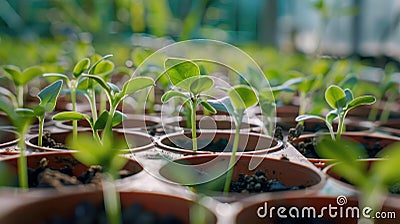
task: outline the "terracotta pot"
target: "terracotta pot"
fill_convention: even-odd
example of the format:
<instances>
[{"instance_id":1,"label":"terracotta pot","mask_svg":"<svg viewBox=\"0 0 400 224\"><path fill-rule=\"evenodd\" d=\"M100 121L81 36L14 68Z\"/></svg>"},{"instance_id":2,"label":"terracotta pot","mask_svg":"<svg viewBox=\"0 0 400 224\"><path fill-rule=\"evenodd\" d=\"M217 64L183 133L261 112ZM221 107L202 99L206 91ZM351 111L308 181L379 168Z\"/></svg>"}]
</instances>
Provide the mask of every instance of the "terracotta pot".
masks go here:
<instances>
[{"instance_id":1,"label":"terracotta pot","mask_svg":"<svg viewBox=\"0 0 400 224\"><path fill-rule=\"evenodd\" d=\"M163 136L157 139L156 143L158 147L168 150L180 153L187 154L210 154L216 152L202 150L202 148L212 142L213 143L224 142L225 145L222 146L220 153L230 153L233 144L235 133L231 132L221 131L218 130L214 132L204 132L198 133L197 141L198 143L198 151L194 152L192 149L191 133L188 132L184 133L175 133ZM240 133L239 148L238 153L243 154L264 154L274 152L282 149L284 144L280 141L273 139L269 136L257 133ZM177 143L182 147L177 147L176 144Z\"/></svg>"},{"instance_id":2,"label":"terracotta pot","mask_svg":"<svg viewBox=\"0 0 400 224\"><path fill-rule=\"evenodd\" d=\"M129 131L124 131L114 130L115 137L121 138L126 140L127 146L128 148L124 151L133 153L149 149L154 147L153 138L150 136L144 133ZM34 151L59 151L64 149L57 149L46 147L41 147L37 146L38 139L38 135L34 135L30 137L25 141L28 148ZM65 145L67 137L72 135L72 131L64 131L62 132L57 132L51 133L51 137L57 142ZM78 135L83 132L87 133L91 133L91 131L83 131L78 133Z\"/></svg>"},{"instance_id":3,"label":"terracotta pot","mask_svg":"<svg viewBox=\"0 0 400 224\"><path fill-rule=\"evenodd\" d=\"M2 129L0 129L0 148L3 148L8 147L14 145L16 145L18 141L18 137L19 139L18 133L12 130Z\"/></svg>"},{"instance_id":4,"label":"terracotta pot","mask_svg":"<svg viewBox=\"0 0 400 224\"><path fill-rule=\"evenodd\" d=\"M234 120L230 116L218 115L212 116L197 116L196 124L197 130L221 130L234 131L235 127ZM191 129L187 127L188 120L183 117L178 117L171 119L171 121L165 123L164 127L177 132L186 131L190 133ZM255 121L249 120L249 122L243 122L241 125L241 131L255 132L260 133L262 129L260 126L255 124Z\"/></svg>"},{"instance_id":5,"label":"terracotta pot","mask_svg":"<svg viewBox=\"0 0 400 224\"><path fill-rule=\"evenodd\" d=\"M355 212L353 217L352 209L359 211L359 216L362 217L362 208L358 208L358 200L355 198L344 198L344 196L335 197L329 196L298 196L296 197L290 197L269 199L264 197L255 198L244 205L238 213L235 220L237 224L252 223L252 224L263 223L326 223L349 224L357 224L358 220ZM385 202L381 211L386 212L395 212L396 218L388 219L373 219L378 223L393 224L398 223L398 216L400 209L398 205L394 205L390 203ZM288 211L292 210L291 214L295 215L296 211L300 211L298 217L292 218ZM323 214L322 218L318 219L309 219L313 217L313 211L315 211L315 217L317 217L321 214ZM278 215L278 210L281 211L279 214L288 216L285 218L280 218ZM329 215L329 207L336 208L332 210L332 215ZM342 209L343 213L339 213ZM335 213L337 217L333 217ZM281 209L282 206L286 209ZM348 212L346 216L346 211Z\"/></svg>"},{"instance_id":6,"label":"terracotta pot","mask_svg":"<svg viewBox=\"0 0 400 224\"><path fill-rule=\"evenodd\" d=\"M230 202L253 195L257 193L231 193L226 197L222 193L225 181L225 175L229 166L230 155L223 154L214 154L212 155L201 155L185 157L170 162L165 165L159 170L159 174L168 181L176 184L193 186L197 191L206 193L215 196L220 200ZM324 186L325 178L323 173L312 168L285 160L280 160L257 156L243 155L238 157L234 167L232 181L238 180L240 174L246 174L251 176L258 170L263 171L268 179L276 179L288 187L301 186L306 188L295 190L274 192L258 193L260 194L290 195L291 194L310 194L315 193ZM257 165L254 169L250 170L248 165Z\"/></svg>"},{"instance_id":7,"label":"terracotta pot","mask_svg":"<svg viewBox=\"0 0 400 224\"><path fill-rule=\"evenodd\" d=\"M159 120L157 117L153 116L146 116L131 114L129 114L126 120L125 120L120 124L112 128L116 129L120 129L136 131L148 131L155 130L159 124ZM63 121L61 122L56 122L55 126L59 128L68 130L72 130L72 121ZM81 130L91 130L90 125L86 120L81 120L79 121L78 122L78 128Z\"/></svg>"},{"instance_id":8,"label":"terracotta pot","mask_svg":"<svg viewBox=\"0 0 400 224\"><path fill-rule=\"evenodd\" d=\"M400 141L400 138L395 137L381 134L377 133L365 132L346 132L342 134L342 137L358 142L362 144L368 148L373 149L368 151L368 153L371 158L375 156L379 151L379 150L399 141ZM333 163L334 161L328 158L322 159L317 156L316 154L312 157L306 156L310 161L314 163L317 167L322 168L326 167L329 163ZM306 141L312 141L316 136L316 134L307 134L301 136L290 143L297 149L299 143ZM330 134L324 133L326 136Z\"/></svg>"},{"instance_id":9,"label":"terracotta pot","mask_svg":"<svg viewBox=\"0 0 400 224\"><path fill-rule=\"evenodd\" d=\"M10 120L6 114L2 112L0 112L0 127L3 129L13 129L15 128ZM32 133L37 133L38 131L39 124L38 123L38 119L34 119L33 123L30 128L29 132ZM48 116L46 117L45 118L44 127L51 127L55 122Z\"/></svg>"},{"instance_id":10,"label":"terracotta pot","mask_svg":"<svg viewBox=\"0 0 400 224\"><path fill-rule=\"evenodd\" d=\"M397 136L400 137L400 119L391 119L384 123L378 122L376 122L377 130L377 131L387 133L391 135Z\"/></svg>"},{"instance_id":11,"label":"terracotta pot","mask_svg":"<svg viewBox=\"0 0 400 224\"><path fill-rule=\"evenodd\" d=\"M40 162L43 158L47 158L48 162L48 166L55 169L65 168L66 166L72 168L73 175L77 177L87 170L88 167L75 159L72 152L48 152L46 153L38 153L30 154L26 156L27 160L27 167L34 169L39 166ZM11 156L0 159L0 161L10 167L11 171L15 175L15 179L17 179L18 171L18 160L19 156L18 155L14 156ZM127 164L123 168L134 174L140 173L143 169L141 165L136 161L132 159L128 159Z\"/></svg>"},{"instance_id":12,"label":"terracotta pot","mask_svg":"<svg viewBox=\"0 0 400 224\"><path fill-rule=\"evenodd\" d=\"M75 208L82 202L90 202L100 206L103 202L103 197L102 192L95 191L97 192L85 192L64 194L51 197L25 204L18 207L2 217L0 220L1 223L15 224L24 223L29 219L29 223L44 223L56 219L67 219L73 216ZM190 211L195 202L188 199L182 198L175 196L151 192L120 192L120 196L122 211L127 208L136 203L140 204L144 209L160 216L170 215L182 221L182 223L190 223ZM210 210L203 206L201 206L207 218L205 223L217 223L217 218Z\"/></svg>"}]
</instances>

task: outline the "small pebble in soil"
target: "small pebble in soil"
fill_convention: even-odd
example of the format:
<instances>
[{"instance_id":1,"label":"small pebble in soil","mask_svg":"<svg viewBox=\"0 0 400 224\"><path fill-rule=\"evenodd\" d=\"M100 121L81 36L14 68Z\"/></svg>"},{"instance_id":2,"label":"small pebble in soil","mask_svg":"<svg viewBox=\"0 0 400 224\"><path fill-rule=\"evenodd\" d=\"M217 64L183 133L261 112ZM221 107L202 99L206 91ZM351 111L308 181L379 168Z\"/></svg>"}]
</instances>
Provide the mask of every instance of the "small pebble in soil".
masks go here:
<instances>
[{"instance_id":1,"label":"small pebble in soil","mask_svg":"<svg viewBox=\"0 0 400 224\"><path fill-rule=\"evenodd\" d=\"M54 218L47 222L47 224L62 224L66 223L73 224L82 224L107 223L107 218L105 212L104 205L97 206L93 203L88 201L84 201L75 208L73 216L69 218L62 218L58 217ZM153 212L146 210L140 203L134 203L126 208L122 210L121 219L123 224L140 223L168 224L179 224L184 222L169 214L163 215L159 215Z\"/></svg>"},{"instance_id":2,"label":"small pebble in soil","mask_svg":"<svg viewBox=\"0 0 400 224\"><path fill-rule=\"evenodd\" d=\"M294 190L306 188L301 185L297 186L289 187L285 185L279 181L275 179L268 179L265 174L262 170L258 170L251 176L244 174L239 174L238 180L231 182L230 191L240 193L251 193L272 192L277 191Z\"/></svg>"}]
</instances>

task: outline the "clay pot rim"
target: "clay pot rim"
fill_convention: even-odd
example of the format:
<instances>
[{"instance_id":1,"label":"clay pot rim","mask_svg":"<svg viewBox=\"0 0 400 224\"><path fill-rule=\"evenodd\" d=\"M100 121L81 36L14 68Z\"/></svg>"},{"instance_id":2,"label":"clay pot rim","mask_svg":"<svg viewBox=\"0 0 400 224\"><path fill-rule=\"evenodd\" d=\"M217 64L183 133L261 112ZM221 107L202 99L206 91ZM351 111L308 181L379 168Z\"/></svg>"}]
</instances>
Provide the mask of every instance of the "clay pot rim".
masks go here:
<instances>
[{"instance_id":1,"label":"clay pot rim","mask_svg":"<svg viewBox=\"0 0 400 224\"><path fill-rule=\"evenodd\" d=\"M199 151L195 152L192 150L184 149L176 147L168 146L161 141L171 138L169 137L174 137L187 134L191 135L191 132L177 132L173 133L167 134L155 139L155 145L160 148L179 153L191 155L212 154L225 154L229 155L232 152L219 152L203 151ZM275 138L270 137L270 136L258 133L248 132L240 132L240 134L245 134L249 136L256 136L260 138L267 138L272 140L272 144L275 143L277 144L268 148L256 150L237 152L238 155L247 155L266 154L282 150L284 146L283 142ZM221 134L226 134L235 135L235 131L225 130L212 130L208 131L202 131L196 133L201 133L208 134L215 133L216 135Z\"/></svg>"},{"instance_id":2,"label":"clay pot rim","mask_svg":"<svg viewBox=\"0 0 400 224\"><path fill-rule=\"evenodd\" d=\"M153 125L146 126L140 127L135 127L129 128L130 127L115 128L112 129L119 130L135 131L144 130L157 127L160 125L160 119L156 116L151 115L131 114L126 114L127 116L126 120L135 120L147 122L146 121L152 122L155 124ZM72 130L72 125L66 124L71 121L65 120L67 121L54 121L54 126L60 129L67 130ZM88 130L92 130L91 129L90 127L86 127L78 126L78 130L84 131Z\"/></svg>"},{"instance_id":3,"label":"clay pot rim","mask_svg":"<svg viewBox=\"0 0 400 224\"><path fill-rule=\"evenodd\" d=\"M4 128L0 128L0 132L7 132L9 134L14 134L14 139L7 142L1 142L0 144L0 148L6 147L10 146L15 145L17 144L20 138L19 139L19 135L15 130Z\"/></svg>"},{"instance_id":4,"label":"clay pot rim","mask_svg":"<svg viewBox=\"0 0 400 224\"><path fill-rule=\"evenodd\" d=\"M376 132L369 132L362 131L360 132L343 132L342 135L343 136L347 137L346 136L350 137L355 136L355 137L359 136L375 138L383 138L396 141L400 141L400 137L393 136L389 135L386 135L382 133ZM312 138L317 136L320 135L329 135L329 133L327 132L323 132L319 133L316 133L304 134L293 140L294 142L308 138Z\"/></svg>"},{"instance_id":5,"label":"clay pot rim","mask_svg":"<svg viewBox=\"0 0 400 224\"><path fill-rule=\"evenodd\" d=\"M183 127L175 125L173 125L177 122L187 121L188 120L184 117L180 116L176 116L174 117L168 117L160 119L160 124L164 126L163 127L172 129L173 130L182 131L182 129L185 133L187 131L191 131L190 128ZM233 123L234 122L232 117L228 115L213 115L209 116L201 115L197 115L196 118L196 122L197 122L204 117L210 117L217 122L229 122ZM247 128L241 128L241 131L253 131L259 133L262 129L259 125L255 124L258 119L252 118L248 118L248 122L243 122L242 125L248 125L251 127ZM202 129L201 131L217 130L226 131L233 131L235 130L227 129Z\"/></svg>"},{"instance_id":6,"label":"clay pot rim","mask_svg":"<svg viewBox=\"0 0 400 224\"><path fill-rule=\"evenodd\" d=\"M295 168L301 167L313 173L317 177L319 178L319 182L313 185L307 187L303 189L274 192L253 193L251 194L245 194L234 192L230 192L225 196L223 192L215 191L211 192L213 197L221 198L222 202L226 202L231 203L231 202L246 203L246 201L253 201L259 198L278 198L282 198L282 195L287 196L306 195L310 195L314 194L324 187L326 180L326 175L322 172L318 172L317 170L303 164L295 163L290 161L271 158L265 156L259 155L246 155L242 154L236 156L240 156L239 160L243 158L247 159L256 157L257 158L262 158L264 162L272 161L280 163L288 163L292 164ZM198 158L217 157L225 157L229 162L230 154L202 154L200 155L191 155L170 161L175 162L183 160ZM168 164L164 164L158 171L157 175L167 180L162 181L167 181L171 183L181 185L173 181L164 176L160 173L163 167ZM238 162L236 160L235 166Z\"/></svg>"},{"instance_id":7,"label":"clay pot rim","mask_svg":"<svg viewBox=\"0 0 400 224\"><path fill-rule=\"evenodd\" d=\"M123 130L113 129L113 132L123 134L131 135L135 135L141 137L146 138L151 142L147 144L142 146L136 147L129 149L125 149L121 150L121 152L126 153L134 153L139 152L150 149L154 147L155 147L154 139L152 136L145 133L135 131L131 130ZM36 135L31 135L30 137L26 138L25 143L28 148L42 152L68 152L70 151L73 152L78 150L70 149L58 149L46 147L40 147L30 141L34 139L38 138L38 134L34 134ZM66 130L62 131L56 131L51 134L65 134L69 135L72 134L72 130ZM80 132L90 133L92 131L86 130L78 130L78 134Z\"/></svg>"}]
</instances>

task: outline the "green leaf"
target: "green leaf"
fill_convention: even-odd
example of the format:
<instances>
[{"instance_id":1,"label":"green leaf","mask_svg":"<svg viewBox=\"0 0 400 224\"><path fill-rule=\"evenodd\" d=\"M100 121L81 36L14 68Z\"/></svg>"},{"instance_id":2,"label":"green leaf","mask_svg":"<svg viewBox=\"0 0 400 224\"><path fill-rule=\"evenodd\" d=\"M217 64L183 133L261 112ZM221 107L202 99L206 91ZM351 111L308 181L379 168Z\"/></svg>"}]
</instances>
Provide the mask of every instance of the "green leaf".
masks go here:
<instances>
[{"instance_id":1,"label":"green leaf","mask_svg":"<svg viewBox=\"0 0 400 224\"><path fill-rule=\"evenodd\" d=\"M366 173L365 163L358 162L358 159L363 158L367 158L365 149L361 148L360 144L354 142L347 139L343 139L335 141L326 137L317 145L316 149L317 153L323 158L327 158L337 160L339 163L335 167L335 171L337 172L345 178L352 181L358 185L362 185L364 183L367 176Z\"/></svg>"},{"instance_id":2,"label":"green leaf","mask_svg":"<svg viewBox=\"0 0 400 224\"><path fill-rule=\"evenodd\" d=\"M165 68L171 82L174 86L179 86L184 89L188 91L190 91L190 86L191 82L183 82L186 80L190 78L200 76L200 70L197 64L194 63L190 61L181 60L173 59L167 59L165 62ZM170 65L170 67L167 66Z\"/></svg>"},{"instance_id":3,"label":"green leaf","mask_svg":"<svg viewBox=\"0 0 400 224\"><path fill-rule=\"evenodd\" d=\"M209 100L207 101L210 105L211 106L218 111L224 112L228 113L233 114L234 110L232 103L229 97L224 97L224 98L216 100Z\"/></svg>"},{"instance_id":4,"label":"green leaf","mask_svg":"<svg viewBox=\"0 0 400 224\"><path fill-rule=\"evenodd\" d=\"M332 124L333 120L334 120L339 116L337 112L337 110L333 110L329 112L326 116L326 120L330 123Z\"/></svg>"},{"instance_id":5,"label":"green leaf","mask_svg":"<svg viewBox=\"0 0 400 224\"><path fill-rule=\"evenodd\" d=\"M52 117L53 120L63 121L68 120L81 120L83 119L90 120L90 116L89 115L78 112L72 111L64 111L66 112L61 112L57 114Z\"/></svg>"},{"instance_id":6,"label":"green leaf","mask_svg":"<svg viewBox=\"0 0 400 224\"><path fill-rule=\"evenodd\" d=\"M96 61L95 62L89 69L88 72L89 74L93 74L94 70L99 63L100 65L100 63L108 58L112 57L114 55L110 54L106 55L102 57L99 55L97 54L92 56L92 61Z\"/></svg>"},{"instance_id":7,"label":"green leaf","mask_svg":"<svg viewBox=\"0 0 400 224\"><path fill-rule=\"evenodd\" d=\"M346 100L347 104L354 99L353 94L350 89L345 89L344 91L346 96Z\"/></svg>"},{"instance_id":8,"label":"green leaf","mask_svg":"<svg viewBox=\"0 0 400 224\"><path fill-rule=\"evenodd\" d=\"M216 114L217 112L215 108L210 104L206 101L201 100L200 102L203 107L209 112L213 114Z\"/></svg>"},{"instance_id":9,"label":"green leaf","mask_svg":"<svg viewBox=\"0 0 400 224\"><path fill-rule=\"evenodd\" d=\"M258 99L255 92L254 91L251 87L244 85L240 85L233 87L229 92L229 96L232 102L233 107L237 110L244 110L248 108L257 104L258 103Z\"/></svg>"},{"instance_id":10,"label":"green leaf","mask_svg":"<svg viewBox=\"0 0 400 224\"><path fill-rule=\"evenodd\" d=\"M208 90L212 88L214 84L214 82L211 78L204 76L200 76L200 77L193 81L190 86L190 91L195 95L197 95Z\"/></svg>"},{"instance_id":11,"label":"green leaf","mask_svg":"<svg viewBox=\"0 0 400 224\"><path fill-rule=\"evenodd\" d=\"M94 75L90 75L86 74L81 77L86 77L92 79L94 79L107 93L107 94L111 95L111 88L104 80L104 79L99 76Z\"/></svg>"},{"instance_id":12,"label":"green leaf","mask_svg":"<svg viewBox=\"0 0 400 224\"><path fill-rule=\"evenodd\" d=\"M108 111L103 111L101 115L98 118L95 123L93 127L94 130L103 130L105 128L108 118L109 114Z\"/></svg>"},{"instance_id":13,"label":"green leaf","mask_svg":"<svg viewBox=\"0 0 400 224\"><path fill-rule=\"evenodd\" d=\"M114 63L108 60L102 60L94 67L93 74L99 75L101 76L105 76L109 74L113 71L115 66Z\"/></svg>"},{"instance_id":14,"label":"green leaf","mask_svg":"<svg viewBox=\"0 0 400 224\"><path fill-rule=\"evenodd\" d=\"M26 68L22 73L22 75L19 80L20 86L22 85L26 85L29 82L36 77L41 75L44 73L44 69L42 67L38 66L31 66L33 67Z\"/></svg>"},{"instance_id":15,"label":"green leaf","mask_svg":"<svg viewBox=\"0 0 400 224\"><path fill-rule=\"evenodd\" d=\"M187 99L188 97L188 96L181 92L176 91L172 90L166 92L162 95L161 100L164 104L165 103L172 99L172 98L177 97L184 99Z\"/></svg>"},{"instance_id":16,"label":"green leaf","mask_svg":"<svg viewBox=\"0 0 400 224\"><path fill-rule=\"evenodd\" d=\"M295 121L298 122L311 119L318 119L324 121L325 121L325 118L322 117L317 115L313 115L303 114L305 115L300 115L295 118Z\"/></svg>"},{"instance_id":17,"label":"green leaf","mask_svg":"<svg viewBox=\"0 0 400 224\"><path fill-rule=\"evenodd\" d=\"M328 104L334 109L338 109L340 110L346 107L346 95L344 91L338 86L334 85L332 85L328 87L328 88L325 92L325 98Z\"/></svg>"},{"instance_id":18,"label":"green leaf","mask_svg":"<svg viewBox=\"0 0 400 224\"><path fill-rule=\"evenodd\" d=\"M34 118L35 116L34 111L32 109L26 108L16 108L15 111L17 115L18 116L22 118Z\"/></svg>"},{"instance_id":19,"label":"green leaf","mask_svg":"<svg viewBox=\"0 0 400 224\"><path fill-rule=\"evenodd\" d=\"M110 82L107 82L107 83L111 90L115 93L119 93L121 91L119 87L116 85Z\"/></svg>"},{"instance_id":20,"label":"green leaf","mask_svg":"<svg viewBox=\"0 0 400 224\"><path fill-rule=\"evenodd\" d=\"M80 60L75 66L73 70L73 74L75 78L78 78L83 72L89 68L90 64L90 60L87 58L83 58L85 59Z\"/></svg>"},{"instance_id":21,"label":"green leaf","mask_svg":"<svg viewBox=\"0 0 400 224\"><path fill-rule=\"evenodd\" d=\"M361 96L357 97L351 101L350 101L348 105L347 110L350 110L356 107L363 105L370 105L376 102L376 98L374 96L366 95L365 96Z\"/></svg>"},{"instance_id":22,"label":"green leaf","mask_svg":"<svg viewBox=\"0 0 400 224\"><path fill-rule=\"evenodd\" d=\"M56 104L57 98L61 90L63 83L63 81L62 80L58 80L45 88L38 93L38 98L40 99L40 103L39 105L43 107L45 111L46 112L50 112L54 110Z\"/></svg>"},{"instance_id":23,"label":"green leaf","mask_svg":"<svg viewBox=\"0 0 400 224\"><path fill-rule=\"evenodd\" d=\"M40 105L36 105L33 109L34 113L36 117L43 117L45 116L45 112L46 112L44 107Z\"/></svg>"},{"instance_id":24,"label":"green leaf","mask_svg":"<svg viewBox=\"0 0 400 224\"><path fill-rule=\"evenodd\" d=\"M3 66L3 68L5 75L17 85L19 85L19 83L17 83L17 80L22 76L22 72L19 67L12 65L5 65L7 66Z\"/></svg>"},{"instance_id":25,"label":"green leaf","mask_svg":"<svg viewBox=\"0 0 400 224\"><path fill-rule=\"evenodd\" d=\"M116 110L114 115L113 118L112 123L112 127L114 127L118 125L126 119L128 117L125 114L120 111Z\"/></svg>"},{"instance_id":26,"label":"green leaf","mask_svg":"<svg viewBox=\"0 0 400 224\"><path fill-rule=\"evenodd\" d=\"M134 93L145 88L156 85L153 79L149 77L135 77L133 78L132 78L124 84L122 92L125 95L129 95Z\"/></svg>"},{"instance_id":27,"label":"green leaf","mask_svg":"<svg viewBox=\"0 0 400 224\"><path fill-rule=\"evenodd\" d=\"M400 163L400 143L394 143L382 150L382 151L379 156L386 159L380 161L374 162L373 166L371 167L370 174L373 178L381 180L384 183L389 183L400 179L400 174L397 169L397 168Z\"/></svg>"}]
</instances>

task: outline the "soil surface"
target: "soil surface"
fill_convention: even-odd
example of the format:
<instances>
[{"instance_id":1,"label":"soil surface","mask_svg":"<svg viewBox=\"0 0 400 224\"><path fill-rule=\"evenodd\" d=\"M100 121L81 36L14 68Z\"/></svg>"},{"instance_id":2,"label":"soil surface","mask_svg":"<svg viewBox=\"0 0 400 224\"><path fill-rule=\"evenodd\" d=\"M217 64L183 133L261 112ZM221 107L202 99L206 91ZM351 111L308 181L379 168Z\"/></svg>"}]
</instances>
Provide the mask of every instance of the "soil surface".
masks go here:
<instances>
[{"instance_id":1,"label":"soil surface","mask_svg":"<svg viewBox=\"0 0 400 224\"><path fill-rule=\"evenodd\" d=\"M84 201L78 205L73 212L74 216L68 219L64 218L54 218L46 224L57 224L76 223L83 224L104 223L108 223L103 202L101 206L97 206L93 203L89 201ZM168 214L161 216L147 210L137 203L135 203L130 206L122 210L122 215L121 219L123 224L138 223L148 223L171 224L178 224L183 223L182 221L173 216Z\"/></svg>"},{"instance_id":2,"label":"soil surface","mask_svg":"<svg viewBox=\"0 0 400 224\"><path fill-rule=\"evenodd\" d=\"M221 138L222 139L218 139L218 141L214 142L213 141L204 147L198 149L198 151L202 151L219 152L231 152L232 150L232 145L227 143L229 143L229 141L230 140ZM173 143L169 143L168 146L172 147L181 148L181 147L176 145ZM238 151L243 151L240 149L238 149ZM245 149L244 151L246 151Z\"/></svg>"},{"instance_id":3,"label":"soil surface","mask_svg":"<svg viewBox=\"0 0 400 224\"><path fill-rule=\"evenodd\" d=\"M42 143L43 147L47 147L57 149L68 149L66 145L62 143L57 142L51 137L51 133L47 131L45 132L44 132L42 140L43 141Z\"/></svg>"},{"instance_id":4,"label":"soil surface","mask_svg":"<svg viewBox=\"0 0 400 224\"><path fill-rule=\"evenodd\" d=\"M296 128L291 128L289 131L288 138L288 142L292 144L295 148L307 158L314 158L321 159L315 150L315 146L317 142L316 138L314 138L304 139L304 141L298 142L294 141L299 137L300 137L303 132L304 128L302 125L297 125ZM377 155L383 148L377 139L375 142L371 143L361 143L362 147L365 149L368 156L368 158L375 158ZM364 137L367 139L368 137L369 136Z\"/></svg>"},{"instance_id":5,"label":"soil surface","mask_svg":"<svg viewBox=\"0 0 400 224\"><path fill-rule=\"evenodd\" d=\"M239 174L238 180L231 182L230 192L245 193L251 193L272 192L279 191L294 190L303 189L306 187L302 185L298 186L289 187L285 185L281 182L275 179L268 179L263 171L258 170L251 176L244 174Z\"/></svg>"},{"instance_id":6,"label":"soil surface","mask_svg":"<svg viewBox=\"0 0 400 224\"><path fill-rule=\"evenodd\" d=\"M102 170L102 166L91 166L84 172L77 177L73 175L72 168L68 166L59 169L55 169L48 166L48 161L46 158L42 158L39 165L36 169L28 168L28 183L30 188L59 188L65 186L89 184L91 185L100 186L101 184ZM125 170L120 170L120 177L122 178L135 174Z\"/></svg>"}]
</instances>

